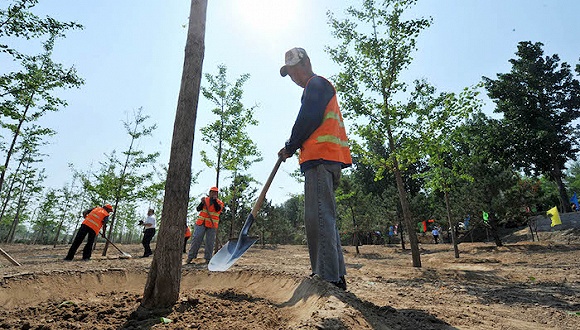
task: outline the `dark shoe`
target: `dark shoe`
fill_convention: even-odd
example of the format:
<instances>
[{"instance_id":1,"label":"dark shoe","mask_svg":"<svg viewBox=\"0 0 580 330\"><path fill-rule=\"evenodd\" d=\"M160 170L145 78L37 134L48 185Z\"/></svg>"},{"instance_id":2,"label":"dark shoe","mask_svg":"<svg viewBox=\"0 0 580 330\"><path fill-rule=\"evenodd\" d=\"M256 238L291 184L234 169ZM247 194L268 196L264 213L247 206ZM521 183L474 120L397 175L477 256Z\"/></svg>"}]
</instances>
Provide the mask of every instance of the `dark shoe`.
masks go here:
<instances>
[{"instance_id":1,"label":"dark shoe","mask_svg":"<svg viewBox=\"0 0 580 330\"><path fill-rule=\"evenodd\" d=\"M340 280L337 282L330 282L339 288L346 291L347 289L346 281L344 276L340 276Z\"/></svg>"}]
</instances>

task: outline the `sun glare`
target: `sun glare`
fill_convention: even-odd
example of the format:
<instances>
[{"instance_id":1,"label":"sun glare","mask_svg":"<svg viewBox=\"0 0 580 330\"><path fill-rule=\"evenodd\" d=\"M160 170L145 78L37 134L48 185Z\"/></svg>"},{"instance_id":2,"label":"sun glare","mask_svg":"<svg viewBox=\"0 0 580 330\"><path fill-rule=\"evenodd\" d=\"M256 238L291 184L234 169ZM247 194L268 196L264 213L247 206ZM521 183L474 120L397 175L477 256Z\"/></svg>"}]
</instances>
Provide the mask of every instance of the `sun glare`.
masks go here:
<instances>
[{"instance_id":1,"label":"sun glare","mask_svg":"<svg viewBox=\"0 0 580 330\"><path fill-rule=\"evenodd\" d=\"M241 28L252 34L271 36L282 35L295 28L301 22L298 18L300 13L301 1L260 0L235 0L234 15L239 16Z\"/></svg>"}]
</instances>

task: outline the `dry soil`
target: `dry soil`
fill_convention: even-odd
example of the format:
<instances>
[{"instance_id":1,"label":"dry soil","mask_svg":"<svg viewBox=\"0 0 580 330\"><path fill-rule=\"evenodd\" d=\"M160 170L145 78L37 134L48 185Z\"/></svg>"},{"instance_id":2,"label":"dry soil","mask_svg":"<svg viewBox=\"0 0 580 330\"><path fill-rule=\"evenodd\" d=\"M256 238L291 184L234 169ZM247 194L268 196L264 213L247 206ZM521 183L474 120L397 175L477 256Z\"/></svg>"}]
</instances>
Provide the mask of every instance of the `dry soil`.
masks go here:
<instances>
[{"instance_id":1,"label":"dry soil","mask_svg":"<svg viewBox=\"0 0 580 330\"><path fill-rule=\"evenodd\" d=\"M360 254L351 246L344 247L348 285L347 292L310 276L307 250L305 246L254 246L227 272L209 272L203 262L183 266L180 299L170 311L147 311L139 307L152 257L121 259L117 251L110 248L107 257L101 257L102 242L91 261L63 262L68 246L0 245L22 265L14 266L0 255L0 329L334 329L580 329L580 240L577 232L569 231L556 234L541 233L540 242L521 241L514 235L502 248L490 243L460 243L460 257L455 259L452 246L448 244L420 244L422 267L412 267L410 250L402 250L400 246L365 245L359 248ZM118 245L133 256L142 255L142 247L138 245Z\"/></svg>"}]
</instances>

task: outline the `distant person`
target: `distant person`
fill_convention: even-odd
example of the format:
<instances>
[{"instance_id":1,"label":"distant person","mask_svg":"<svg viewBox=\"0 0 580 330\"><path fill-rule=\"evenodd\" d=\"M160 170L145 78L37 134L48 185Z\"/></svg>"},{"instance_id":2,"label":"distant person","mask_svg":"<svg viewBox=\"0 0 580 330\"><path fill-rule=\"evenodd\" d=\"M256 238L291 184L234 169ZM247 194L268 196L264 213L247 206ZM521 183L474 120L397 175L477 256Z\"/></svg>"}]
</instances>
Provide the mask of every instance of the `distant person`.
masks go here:
<instances>
[{"instance_id":1,"label":"distant person","mask_svg":"<svg viewBox=\"0 0 580 330\"><path fill-rule=\"evenodd\" d=\"M156 219L154 215L154 209L148 209L147 216L144 221L140 221L139 224L143 226L143 230L144 236L143 234L142 244L144 248L144 255L140 258L150 257L153 253L151 249L150 244L156 232Z\"/></svg>"},{"instance_id":2,"label":"distant person","mask_svg":"<svg viewBox=\"0 0 580 330\"><path fill-rule=\"evenodd\" d=\"M435 244L438 244L439 234L439 229L438 231L437 227L434 227L432 231L432 233L434 240Z\"/></svg>"},{"instance_id":3,"label":"distant person","mask_svg":"<svg viewBox=\"0 0 580 330\"><path fill-rule=\"evenodd\" d=\"M187 243L189 239L192 235L191 231L189 226L186 225L185 236L184 238L183 253L187 253L186 252Z\"/></svg>"},{"instance_id":4,"label":"distant person","mask_svg":"<svg viewBox=\"0 0 580 330\"><path fill-rule=\"evenodd\" d=\"M103 237L105 237L104 233L106 229L106 224L108 221L109 215L113 212L113 208L110 204L106 204L101 207L97 207L83 211L84 220L81 225L69 250L67 256L63 259L67 261L72 261L78 248L82 243L85 237L88 236L87 242L83 250L83 254L82 261L89 261L91 257L93 246L96 237L103 227Z\"/></svg>"},{"instance_id":5,"label":"distant person","mask_svg":"<svg viewBox=\"0 0 580 330\"><path fill-rule=\"evenodd\" d=\"M390 225L392 226L389 226L388 235L388 244L391 244L392 242L393 237L395 234L395 230L394 226Z\"/></svg>"},{"instance_id":6,"label":"distant person","mask_svg":"<svg viewBox=\"0 0 580 330\"><path fill-rule=\"evenodd\" d=\"M200 204L196 208L200 212L197 220L195 226L191 245L188 253L188 257L185 263L190 263L197 258L198 251L205 236L204 256L206 263L209 263L213 253L213 248L215 241L216 231L219 224L219 217L224 207L224 203L218 199L218 187L212 187L209 192L209 196L203 197L202 196Z\"/></svg>"},{"instance_id":7,"label":"distant person","mask_svg":"<svg viewBox=\"0 0 580 330\"><path fill-rule=\"evenodd\" d=\"M342 169L351 166L352 161L346 133L334 86L326 79L313 73L310 60L304 48L293 48L285 53L285 65L281 67L280 74L284 77L288 75L303 91L300 109L292 129L290 137L278 154L284 160L294 155L296 150L300 149L299 158L300 169L304 176L304 217L312 274L346 291L346 271L342 249L336 221L337 217L335 191L339 184Z\"/></svg>"}]
</instances>

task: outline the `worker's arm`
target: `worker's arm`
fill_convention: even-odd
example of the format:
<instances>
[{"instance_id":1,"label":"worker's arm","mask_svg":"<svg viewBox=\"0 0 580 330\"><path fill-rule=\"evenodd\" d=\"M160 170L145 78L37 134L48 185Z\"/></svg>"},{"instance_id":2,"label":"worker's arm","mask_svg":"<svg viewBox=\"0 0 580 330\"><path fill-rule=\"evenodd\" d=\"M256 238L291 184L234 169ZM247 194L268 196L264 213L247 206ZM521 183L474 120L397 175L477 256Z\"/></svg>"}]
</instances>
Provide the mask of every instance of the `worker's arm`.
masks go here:
<instances>
[{"instance_id":1,"label":"worker's arm","mask_svg":"<svg viewBox=\"0 0 580 330\"><path fill-rule=\"evenodd\" d=\"M212 199L211 202L213 204L216 211L219 212L221 211L222 207L218 201L217 199Z\"/></svg>"},{"instance_id":2,"label":"worker's arm","mask_svg":"<svg viewBox=\"0 0 580 330\"><path fill-rule=\"evenodd\" d=\"M202 197L202 199L201 203L197 206L196 210L199 211L201 211L203 209L205 202L205 197Z\"/></svg>"}]
</instances>

